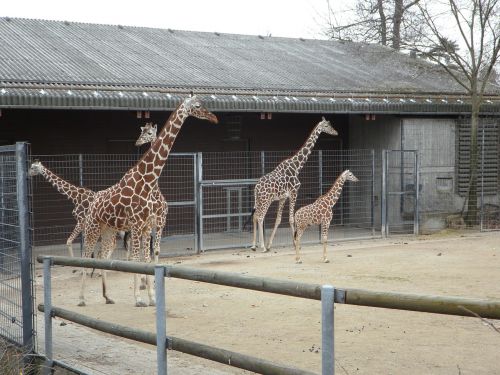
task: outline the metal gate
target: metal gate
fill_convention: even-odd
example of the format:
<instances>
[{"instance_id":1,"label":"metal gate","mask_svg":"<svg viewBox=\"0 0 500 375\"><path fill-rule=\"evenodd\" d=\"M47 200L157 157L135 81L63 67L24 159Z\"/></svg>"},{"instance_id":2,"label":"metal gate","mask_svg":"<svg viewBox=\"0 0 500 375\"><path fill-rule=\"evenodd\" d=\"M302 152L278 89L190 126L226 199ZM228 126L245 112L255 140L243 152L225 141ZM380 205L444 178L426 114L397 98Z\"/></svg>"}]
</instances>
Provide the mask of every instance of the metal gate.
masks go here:
<instances>
[{"instance_id":1,"label":"metal gate","mask_svg":"<svg viewBox=\"0 0 500 375\"><path fill-rule=\"evenodd\" d=\"M421 189L419 185L418 162L418 154L416 150L383 150L382 155L382 233L385 237L391 234L418 234L419 230L418 215L419 193Z\"/></svg>"},{"instance_id":2,"label":"metal gate","mask_svg":"<svg viewBox=\"0 0 500 375\"><path fill-rule=\"evenodd\" d=\"M28 145L24 143L17 143L16 145L6 146L0 146L0 336L9 341L24 347L27 352L33 351L35 347L34 334L34 320L33 281L31 247L31 226L29 192L27 176Z\"/></svg>"}]
</instances>

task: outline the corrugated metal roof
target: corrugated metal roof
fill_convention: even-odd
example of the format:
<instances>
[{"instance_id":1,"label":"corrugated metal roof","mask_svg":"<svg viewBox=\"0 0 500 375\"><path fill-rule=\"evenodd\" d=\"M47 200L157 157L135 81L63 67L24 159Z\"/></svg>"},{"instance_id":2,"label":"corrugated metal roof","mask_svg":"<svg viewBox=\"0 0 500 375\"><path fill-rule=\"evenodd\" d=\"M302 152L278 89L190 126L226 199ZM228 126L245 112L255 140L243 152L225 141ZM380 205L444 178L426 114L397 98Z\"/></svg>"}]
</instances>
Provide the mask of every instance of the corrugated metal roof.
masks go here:
<instances>
[{"instance_id":1,"label":"corrugated metal roof","mask_svg":"<svg viewBox=\"0 0 500 375\"><path fill-rule=\"evenodd\" d=\"M437 67L382 46L324 40L311 40L183 31L133 27L8 18L0 18L0 106L72 107L85 108L136 108L163 109L175 107L176 95L192 90L205 94L205 99L213 102L213 110L269 111L309 111L332 112L338 111L403 112L467 112L462 88ZM498 92L492 92L492 111L496 113Z\"/></svg>"}]
</instances>

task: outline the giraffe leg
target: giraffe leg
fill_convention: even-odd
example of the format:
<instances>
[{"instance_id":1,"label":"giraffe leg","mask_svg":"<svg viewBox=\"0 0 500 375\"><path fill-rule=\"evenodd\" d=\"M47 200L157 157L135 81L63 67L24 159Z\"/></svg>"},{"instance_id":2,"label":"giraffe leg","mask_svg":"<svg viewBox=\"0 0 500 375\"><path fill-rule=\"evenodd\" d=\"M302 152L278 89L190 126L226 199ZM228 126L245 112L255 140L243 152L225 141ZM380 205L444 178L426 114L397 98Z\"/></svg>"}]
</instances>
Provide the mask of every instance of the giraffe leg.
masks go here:
<instances>
[{"instance_id":1,"label":"giraffe leg","mask_svg":"<svg viewBox=\"0 0 500 375\"><path fill-rule=\"evenodd\" d=\"M262 252L266 252L267 251L264 245L264 233L263 228L264 222L264 218L259 218L258 220L259 238L259 245L262 249Z\"/></svg>"},{"instance_id":2,"label":"giraffe leg","mask_svg":"<svg viewBox=\"0 0 500 375\"><path fill-rule=\"evenodd\" d=\"M72 245L73 242L82 231L83 229L83 223L79 222L78 221L75 227L72 232L68 238L66 243L68 250L69 255L70 257L74 257L74 255Z\"/></svg>"},{"instance_id":3,"label":"giraffe leg","mask_svg":"<svg viewBox=\"0 0 500 375\"><path fill-rule=\"evenodd\" d=\"M84 242L85 250L83 256L85 258L90 258L94 250L94 248L99 237L100 231L98 225L87 225L84 231L85 235L84 236L85 240ZM85 299L85 286L87 273L87 269L83 268L81 274L82 275L81 282L79 301L78 306L86 306Z\"/></svg>"},{"instance_id":4,"label":"giraffe leg","mask_svg":"<svg viewBox=\"0 0 500 375\"><path fill-rule=\"evenodd\" d=\"M257 220L257 216L255 212L254 213L252 218L253 228L253 242L251 248L254 252L256 249L257 229L258 225Z\"/></svg>"},{"instance_id":5,"label":"giraffe leg","mask_svg":"<svg viewBox=\"0 0 500 375\"><path fill-rule=\"evenodd\" d=\"M154 292L153 284L150 276L146 274L144 279L146 288L148 293L149 302L149 306L156 306L156 302ZM149 233L143 240L143 258L146 263L151 263L151 255L150 251L151 247L151 236ZM161 236L157 233L158 237ZM156 235L155 238L156 240Z\"/></svg>"},{"instance_id":6,"label":"giraffe leg","mask_svg":"<svg viewBox=\"0 0 500 375\"><path fill-rule=\"evenodd\" d=\"M279 200L279 205L276 219L274 227L270 237L269 240L267 247L264 251L265 252L269 251L272 245L273 240L278 227L280 225L281 221L282 213L286 199L286 198Z\"/></svg>"},{"instance_id":7,"label":"giraffe leg","mask_svg":"<svg viewBox=\"0 0 500 375\"><path fill-rule=\"evenodd\" d=\"M292 238L293 238L295 231L294 215L295 213L294 211L297 197L297 193L295 190L294 192L290 192L289 203L289 223L291 228L292 234Z\"/></svg>"},{"instance_id":8,"label":"giraffe leg","mask_svg":"<svg viewBox=\"0 0 500 375\"><path fill-rule=\"evenodd\" d=\"M146 252L148 255L149 259L151 259L151 254L150 252L154 243L152 239L152 233L148 232L143 235L142 242L143 255L143 259L146 260ZM148 288L147 281L147 275L141 275L141 281L140 290L145 290Z\"/></svg>"},{"instance_id":9,"label":"giraffe leg","mask_svg":"<svg viewBox=\"0 0 500 375\"><path fill-rule=\"evenodd\" d=\"M132 252L131 257L132 261L140 261L140 255L141 241L142 235L141 231L134 227L131 231L131 236ZM138 274L134 274L134 289L135 307L146 307L147 305L142 299L140 295L139 288L140 277Z\"/></svg>"},{"instance_id":10,"label":"giraffe leg","mask_svg":"<svg viewBox=\"0 0 500 375\"><path fill-rule=\"evenodd\" d=\"M304 230L301 226L300 228L297 224L297 231L295 232L294 241L296 255L295 257L295 261L297 264L301 264L302 262L300 256L300 251L301 245L300 247L301 240Z\"/></svg>"},{"instance_id":11,"label":"giraffe leg","mask_svg":"<svg viewBox=\"0 0 500 375\"><path fill-rule=\"evenodd\" d=\"M324 263L329 263L329 261L327 257L327 248L328 236L328 232L330 223L329 221L327 222L322 222L321 225L321 230L322 234L321 237L321 241L323 245L323 259L322 259Z\"/></svg>"},{"instance_id":12,"label":"giraffe leg","mask_svg":"<svg viewBox=\"0 0 500 375\"><path fill-rule=\"evenodd\" d=\"M101 251L100 258L106 259L110 258L116 244L116 234L114 230L107 229L102 233L101 240ZM114 301L108 297L107 292L107 274L106 270L102 270L102 294L107 304L114 304Z\"/></svg>"}]
</instances>

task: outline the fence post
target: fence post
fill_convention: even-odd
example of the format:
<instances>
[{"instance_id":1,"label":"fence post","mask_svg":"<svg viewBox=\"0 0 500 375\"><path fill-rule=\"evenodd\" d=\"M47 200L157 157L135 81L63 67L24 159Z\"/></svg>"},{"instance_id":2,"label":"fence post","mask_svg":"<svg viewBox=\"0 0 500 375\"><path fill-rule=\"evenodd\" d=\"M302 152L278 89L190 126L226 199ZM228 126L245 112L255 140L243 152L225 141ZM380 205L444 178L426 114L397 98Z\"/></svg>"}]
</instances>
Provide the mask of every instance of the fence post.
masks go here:
<instances>
[{"instance_id":1,"label":"fence post","mask_svg":"<svg viewBox=\"0 0 500 375\"><path fill-rule=\"evenodd\" d=\"M156 341L157 349L157 375L167 375L166 334L166 325L165 286L166 266L156 265L155 268L155 286L156 308L156 335L157 343Z\"/></svg>"},{"instance_id":2,"label":"fence post","mask_svg":"<svg viewBox=\"0 0 500 375\"><path fill-rule=\"evenodd\" d=\"M382 181L381 204L381 234L383 238L387 238L387 175L388 171L387 164L387 156L388 150L382 150Z\"/></svg>"},{"instance_id":3,"label":"fence post","mask_svg":"<svg viewBox=\"0 0 500 375\"><path fill-rule=\"evenodd\" d=\"M34 332L33 325L34 319L32 277L31 262L32 256L31 252L29 204L28 189L27 162L28 158L28 144L23 142L18 142L16 145L16 169L17 199L19 218L19 236L21 272L22 304L22 318L23 344L24 348L30 352L34 351L34 343L33 336Z\"/></svg>"},{"instance_id":4,"label":"fence post","mask_svg":"<svg viewBox=\"0 0 500 375\"><path fill-rule=\"evenodd\" d=\"M371 182L371 218L372 236L375 236L375 222L374 218L375 208L375 151L373 148L371 151Z\"/></svg>"},{"instance_id":5,"label":"fence post","mask_svg":"<svg viewBox=\"0 0 500 375\"><path fill-rule=\"evenodd\" d=\"M196 190L197 192L195 197L196 203L196 226L197 230L196 247L196 252L199 253L203 250L203 190L202 182L203 178L203 162L202 153L198 151L196 159Z\"/></svg>"},{"instance_id":6,"label":"fence post","mask_svg":"<svg viewBox=\"0 0 500 375\"><path fill-rule=\"evenodd\" d=\"M45 256L43 260L43 275L44 297L44 314L45 336L45 354L46 359L45 361L43 374L47 375L52 374L53 358L53 347L52 324L52 309L51 286L51 265L52 261L50 257Z\"/></svg>"},{"instance_id":7,"label":"fence post","mask_svg":"<svg viewBox=\"0 0 500 375\"><path fill-rule=\"evenodd\" d=\"M319 195L320 197L323 193L323 159L322 150L318 150L318 177L319 191ZM321 242L321 226L319 226L318 235L319 233L319 242Z\"/></svg>"},{"instance_id":8,"label":"fence post","mask_svg":"<svg viewBox=\"0 0 500 375\"><path fill-rule=\"evenodd\" d=\"M480 206L480 231L483 231L483 226L484 220L483 222L484 214L484 155L485 143L484 145L485 137L485 129L486 125L487 124L483 123L482 130L481 151L481 169L480 167L481 175L481 185Z\"/></svg>"},{"instance_id":9,"label":"fence post","mask_svg":"<svg viewBox=\"0 0 500 375\"><path fill-rule=\"evenodd\" d=\"M419 174L419 164L418 151L415 151L415 179L414 183L415 187L415 197L414 218L414 235L418 235L419 233L419 179L420 181Z\"/></svg>"},{"instance_id":10,"label":"fence post","mask_svg":"<svg viewBox=\"0 0 500 375\"><path fill-rule=\"evenodd\" d=\"M83 156L80 152L78 160L79 164L79 183L82 188L83 186ZM80 234L80 256L83 256L84 241L83 230Z\"/></svg>"},{"instance_id":11,"label":"fence post","mask_svg":"<svg viewBox=\"0 0 500 375\"><path fill-rule=\"evenodd\" d=\"M334 348L334 287L330 285L323 285L321 288L321 303L322 325L322 375L334 375L335 371Z\"/></svg>"}]
</instances>

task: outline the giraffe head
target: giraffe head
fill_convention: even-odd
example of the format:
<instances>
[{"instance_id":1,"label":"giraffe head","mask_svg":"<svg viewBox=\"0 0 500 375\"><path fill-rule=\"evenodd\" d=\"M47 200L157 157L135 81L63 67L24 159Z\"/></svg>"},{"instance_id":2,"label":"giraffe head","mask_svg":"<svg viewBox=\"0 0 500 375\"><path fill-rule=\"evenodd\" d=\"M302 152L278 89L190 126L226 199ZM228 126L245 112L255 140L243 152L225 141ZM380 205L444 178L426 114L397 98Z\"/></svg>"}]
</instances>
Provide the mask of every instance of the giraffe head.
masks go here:
<instances>
[{"instance_id":1,"label":"giraffe head","mask_svg":"<svg viewBox=\"0 0 500 375\"><path fill-rule=\"evenodd\" d=\"M146 125L142 127L141 128L141 133L135 144L136 146L140 146L144 144L153 142L156 139L157 135L157 124L152 125L154 124L151 121L150 123L146 123Z\"/></svg>"},{"instance_id":2,"label":"giraffe head","mask_svg":"<svg viewBox=\"0 0 500 375\"><path fill-rule=\"evenodd\" d=\"M196 118L209 121L216 124L219 122L216 116L205 108L200 100L196 96L191 93L190 96L185 99L183 103L186 113L190 116L196 117Z\"/></svg>"},{"instance_id":3,"label":"giraffe head","mask_svg":"<svg viewBox=\"0 0 500 375\"><path fill-rule=\"evenodd\" d=\"M44 168L41 162L37 159L35 159L35 160L32 164L28 172L28 175L31 176L35 176L39 174L42 174Z\"/></svg>"},{"instance_id":4,"label":"giraffe head","mask_svg":"<svg viewBox=\"0 0 500 375\"><path fill-rule=\"evenodd\" d=\"M329 121L322 117L322 119L317 125L317 127L320 132L324 132L331 135L336 136L338 135L337 131L333 128Z\"/></svg>"},{"instance_id":5,"label":"giraffe head","mask_svg":"<svg viewBox=\"0 0 500 375\"><path fill-rule=\"evenodd\" d=\"M342 176L347 182L347 180L355 182L359 181L357 177L355 177L353 173L349 170L345 170L342 174Z\"/></svg>"}]
</instances>

